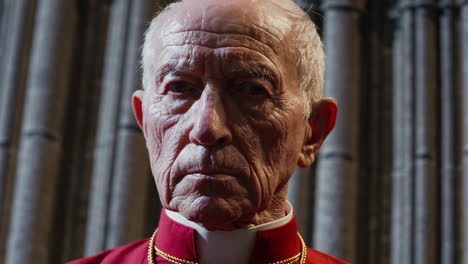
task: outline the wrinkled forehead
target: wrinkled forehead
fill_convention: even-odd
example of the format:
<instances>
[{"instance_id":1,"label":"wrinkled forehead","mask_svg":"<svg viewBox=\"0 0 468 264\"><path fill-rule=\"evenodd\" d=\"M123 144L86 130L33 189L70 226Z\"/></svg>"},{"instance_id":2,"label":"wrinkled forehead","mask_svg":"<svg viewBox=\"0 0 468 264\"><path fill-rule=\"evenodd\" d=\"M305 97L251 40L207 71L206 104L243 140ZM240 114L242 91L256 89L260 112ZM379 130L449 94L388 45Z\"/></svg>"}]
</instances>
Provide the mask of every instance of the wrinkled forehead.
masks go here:
<instances>
[{"instance_id":1,"label":"wrinkled forehead","mask_svg":"<svg viewBox=\"0 0 468 264\"><path fill-rule=\"evenodd\" d=\"M184 2L165 16L162 20L161 26L157 37L159 41L158 45L163 46L168 44L167 42L173 43L175 38L180 39L184 38L190 41L212 45L223 46L223 41L242 42L258 51L280 55L284 54L292 31L293 23L272 4L271 1L259 0L233 0L203 1L203 4L198 1L189 0Z\"/></svg>"}]
</instances>

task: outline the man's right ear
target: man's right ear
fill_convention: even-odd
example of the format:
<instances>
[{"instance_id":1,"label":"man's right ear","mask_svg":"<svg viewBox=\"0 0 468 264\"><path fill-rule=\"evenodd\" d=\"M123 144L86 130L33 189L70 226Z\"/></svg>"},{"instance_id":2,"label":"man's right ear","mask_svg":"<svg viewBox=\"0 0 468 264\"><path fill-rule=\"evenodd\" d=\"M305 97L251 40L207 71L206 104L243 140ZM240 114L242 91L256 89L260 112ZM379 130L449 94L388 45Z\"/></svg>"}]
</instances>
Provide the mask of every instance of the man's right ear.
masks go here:
<instances>
[{"instance_id":1,"label":"man's right ear","mask_svg":"<svg viewBox=\"0 0 468 264\"><path fill-rule=\"evenodd\" d=\"M143 90L138 90L134 92L132 98L132 104L135 117L138 124L143 131L143 115L142 106L143 102L144 92Z\"/></svg>"}]
</instances>

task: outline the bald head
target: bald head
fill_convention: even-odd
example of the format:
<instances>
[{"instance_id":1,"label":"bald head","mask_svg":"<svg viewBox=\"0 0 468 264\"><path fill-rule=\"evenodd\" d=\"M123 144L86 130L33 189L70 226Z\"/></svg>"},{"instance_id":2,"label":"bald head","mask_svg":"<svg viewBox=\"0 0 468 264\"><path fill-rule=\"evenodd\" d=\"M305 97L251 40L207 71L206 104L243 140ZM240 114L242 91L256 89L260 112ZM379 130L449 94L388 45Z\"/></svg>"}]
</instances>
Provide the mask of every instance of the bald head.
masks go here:
<instances>
[{"instance_id":1,"label":"bald head","mask_svg":"<svg viewBox=\"0 0 468 264\"><path fill-rule=\"evenodd\" d=\"M155 82L154 78L156 55L156 47L163 45L160 40L171 33L184 32L204 31L229 35L244 34L259 40L258 49L265 43L269 46L263 48L282 55L287 61L285 67L295 67L294 77L297 85L304 94L305 104L305 116L309 115L311 111L311 104L322 96L324 71L324 57L323 46L314 24L305 12L292 1L287 0L185 0L173 3L168 6L157 16L153 19L150 26L145 35L142 56L143 80L143 87L147 89L153 86ZM220 42L219 39L211 41Z\"/></svg>"}]
</instances>

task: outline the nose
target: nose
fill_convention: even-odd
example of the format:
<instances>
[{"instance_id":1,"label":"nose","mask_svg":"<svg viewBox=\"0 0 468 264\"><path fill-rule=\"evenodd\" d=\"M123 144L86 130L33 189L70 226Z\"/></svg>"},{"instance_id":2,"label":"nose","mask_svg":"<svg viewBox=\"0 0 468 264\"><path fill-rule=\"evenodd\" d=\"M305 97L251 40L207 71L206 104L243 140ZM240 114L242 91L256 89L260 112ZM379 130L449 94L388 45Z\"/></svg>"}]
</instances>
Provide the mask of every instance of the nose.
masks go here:
<instances>
[{"instance_id":1,"label":"nose","mask_svg":"<svg viewBox=\"0 0 468 264\"><path fill-rule=\"evenodd\" d=\"M232 135L229 126L224 106L220 95L220 91L211 87L207 87L203 92L200 99L197 109L195 109L194 118L194 122L192 130L190 132L189 137L191 142L198 145L209 146L219 144L223 145L232 142Z\"/></svg>"}]
</instances>

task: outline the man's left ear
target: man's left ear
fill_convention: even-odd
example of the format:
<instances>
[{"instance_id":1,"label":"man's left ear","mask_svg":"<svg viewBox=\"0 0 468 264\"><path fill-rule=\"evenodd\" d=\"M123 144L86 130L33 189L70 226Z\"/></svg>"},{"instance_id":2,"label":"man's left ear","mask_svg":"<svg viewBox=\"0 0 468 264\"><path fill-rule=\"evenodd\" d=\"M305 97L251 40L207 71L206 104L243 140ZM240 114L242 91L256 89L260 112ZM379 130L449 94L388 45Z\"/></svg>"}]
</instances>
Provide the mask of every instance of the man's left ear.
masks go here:
<instances>
[{"instance_id":1,"label":"man's left ear","mask_svg":"<svg viewBox=\"0 0 468 264\"><path fill-rule=\"evenodd\" d=\"M316 102L309 119L309 124L310 126L307 132L301 152L298 161L298 165L303 168L307 168L313 163L318 152L322 144L327 136L332 130L335 124L337 116L338 108L336 101L332 98L323 98Z\"/></svg>"}]
</instances>

